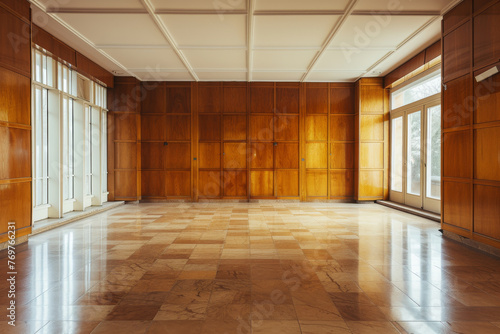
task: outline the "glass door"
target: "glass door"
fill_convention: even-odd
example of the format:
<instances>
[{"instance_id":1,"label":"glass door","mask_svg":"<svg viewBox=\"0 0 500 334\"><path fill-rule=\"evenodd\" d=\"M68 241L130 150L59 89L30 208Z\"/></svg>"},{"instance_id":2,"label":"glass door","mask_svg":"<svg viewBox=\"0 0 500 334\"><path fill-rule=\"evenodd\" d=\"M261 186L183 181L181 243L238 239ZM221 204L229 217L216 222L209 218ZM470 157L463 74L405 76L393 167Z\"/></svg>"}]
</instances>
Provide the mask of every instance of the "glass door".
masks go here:
<instances>
[{"instance_id":1,"label":"glass door","mask_svg":"<svg viewBox=\"0 0 500 334\"><path fill-rule=\"evenodd\" d=\"M437 213L440 213L441 173L441 113L440 98L433 97L422 100L391 112L391 174L390 199L395 202Z\"/></svg>"},{"instance_id":2,"label":"glass door","mask_svg":"<svg viewBox=\"0 0 500 334\"><path fill-rule=\"evenodd\" d=\"M415 109L407 111L406 116L406 166L406 181L405 204L415 207L422 208L422 185L421 181L422 161L422 113L421 108L415 108Z\"/></svg>"}]
</instances>

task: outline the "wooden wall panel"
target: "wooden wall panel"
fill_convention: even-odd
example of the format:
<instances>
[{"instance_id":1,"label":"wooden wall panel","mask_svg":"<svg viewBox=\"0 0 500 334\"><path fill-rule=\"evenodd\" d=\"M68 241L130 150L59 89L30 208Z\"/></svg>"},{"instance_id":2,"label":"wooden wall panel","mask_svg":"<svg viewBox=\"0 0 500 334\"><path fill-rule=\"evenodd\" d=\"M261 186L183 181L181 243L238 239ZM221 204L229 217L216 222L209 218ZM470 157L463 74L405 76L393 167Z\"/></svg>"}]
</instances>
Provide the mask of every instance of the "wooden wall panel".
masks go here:
<instances>
[{"instance_id":1,"label":"wooden wall panel","mask_svg":"<svg viewBox=\"0 0 500 334\"><path fill-rule=\"evenodd\" d=\"M221 94L221 88L219 83L214 84L212 83L200 83L198 89L198 97L199 101L198 108L199 113L221 113L221 100L222 102Z\"/></svg>"},{"instance_id":2,"label":"wooden wall panel","mask_svg":"<svg viewBox=\"0 0 500 334\"><path fill-rule=\"evenodd\" d=\"M114 130L115 136L115 140L137 140L137 114L133 113L115 113L115 117L114 122L115 126Z\"/></svg>"},{"instance_id":3,"label":"wooden wall panel","mask_svg":"<svg viewBox=\"0 0 500 334\"><path fill-rule=\"evenodd\" d=\"M299 170L277 170L276 173L277 183L276 181L277 187L277 197L299 197Z\"/></svg>"},{"instance_id":4,"label":"wooden wall panel","mask_svg":"<svg viewBox=\"0 0 500 334\"><path fill-rule=\"evenodd\" d=\"M141 192L142 198L156 198L160 199L166 197L165 190L165 171L152 171L142 170L141 175Z\"/></svg>"},{"instance_id":5,"label":"wooden wall panel","mask_svg":"<svg viewBox=\"0 0 500 334\"><path fill-rule=\"evenodd\" d=\"M252 142L250 145L250 167L257 169L273 169L274 163L274 147L273 143L259 142Z\"/></svg>"},{"instance_id":6,"label":"wooden wall panel","mask_svg":"<svg viewBox=\"0 0 500 334\"><path fill-rule=\"evenodd\" d=\"M275 147L275 168L280 169L299 169L299 143L287 143L279 142Z\"/></svg>"},{"instance_id":7,"label":"wooden wall panel","mask_svg":"<svg viewBox=\"0 0 500 334\"><path fill-rule=\"evenodd\" d=\"M250 188L251 196L256 197L270 197L274 196L274 171L265 171L255 170L250 172Z\"/></svg>"},{"instance_id":8,"label":"wooden wall panel","mask_svg":"<svg viewBox=\"0 0 500 334\"><path fill-rule=\"evenodd\" d=\"M343 143L337 142L331 144L332 148L331 149L332 154L331 163L331 169L354 169L354 143Z\"/></svg>"},{"instance_id":9,"label":"wooden wall panel","mask_svg":"<svg viewBox=\"0 0 500 334\"><path fill-rule=\"evenodd\" d=\"M330 184L331 192L330 197L339 199L350 198L354 196L354 170L334 170L330 172L330 178L331 186Z\"/></svg>"},{"instance_id":10,"label":"wooden wall panel","mask_svg":"<svg viewBox=\"0 0 500 334\"><path fill-rule=\"evenodd\" d=\"M31 92L31 83L30 78L8 70L2 67L0 67L0 117L0 121L27 125L31 125L31 110L30 99L23 98L19 98L19 96L30 96Z\"/></svg>"},{"instance_id":11,"label":"wooden wall panel","mask_svg":"<svg viewBox=\"0 0 500 334\"><path fill-rule=\"evenodd\" d=\"M474 114L474 124L482 123L500 121L500 74L497 74L479 83L474 80L475 84L475 88L474 91L476 99L476 108ZM481 72L478 72L474 74L475 76ZM500 68L500 63L498 65Z\"/></svg>"},{"instance_id":12,"label":"wooden wall panel","mask_svg":"<svg viewBox=\"0 0 500 334\"><path fill-rule=\"evenodd\" d=\"M223 148L224 146L223 158L224 156L224 161L223 165L224 169L245 169L247 166L247 143L224 143Z\"/></svg>"},{"instance_id":13,"label":"wooden wall panel","mask_svg":"<svg viewBox=\"0 0 500 334\"><path fill-rule=\"evenodd\" d=\"M166 141L166 132L165 130L167 118L163 115L151 115L141 114L141 132L142 136L141 137L143 141ZM125 124L122 128L125 132ZM129 118L128 122L133 122Z\"/></svg>"},{"instance_id":14,"label":"wooden wall panel","mask_svg":"<svg viewBox=\"0 0 500 334\"><path fill-rule=\"evenodd\" d=\"M328 114L328 95L329 93L328 88L328 84L324 84L318 88L316 83L314 88L309 86L306 89L306 97L307 95L306 104L306 110L308 114Z\"/></svg>"},{"instance_id":15,"label":"wooden wall panel","mask_svg":"<svg viewBox=\"0 0 500 334\"><path fill-rule=\"evenodd\" d=\"M22 178L31 178L31 131L26 129L20 129L1 126L0 129L0 150L1 154L0 167L0 180Z\"/></svg>"},{"instance_id":16,"label":"wooden wall panel","mask_svg":"<svg viewBox=\"0 0 500 334\"><path fill-rule=\"evenodd\" d=\"M250 83L250 109L251 113L274 113L274 84L264 83Z\"/></svg>"},{"instance_id":17,"label":"wooden wall panel","mask_svg":"<svg viewBox=\"0 0 500 334\"><path fill-rule=\"evenodd\" d=\"M6 6L8 8L15 12L15 14L24 19L28 21L30 20L30 5L28 1L10 0L1 0L0 5Z\"/></svg>"},{"instance_id":18,"label":"wooden wall panel","mask_svg":"<svg viewBox=\"0 0 500 334\"><path fill-rule=\"evenodd\" d=\"M51 53L55 58L58 58L76 67L76 51L46 31L34 24L32 24L32 43L37 45ZM112 87L112 85L107 87Z\"/></svg>"},{"instance_id":19,"label":"wooden wall panel","mask_svg":"<svg viewBox=\"0 0 500 334\"><path fill-rule=\"evenodd\" d=\"M359 94L360 104L360 108L364 114L373 114L371 113L379 114L383 113L384 109L384 90L378 85L365 85L362 90L360 90Z\"/></svg>"},{"instance_id":20,"label":"wooden wall panel","mask_svg":"<svg viewBox=\"0 0 500 334\"><path fill-rule=\"evenodd\" d=\"M8 229L8 222L16 222L16 231L23 228L29 228L31 225L31 217L32 195L31 182L25 182L0 184L0 217L1 221L0 228L0 238L3 238ZM8 240L6 239L1 242Z\"/></svg>"},{"instance_id":21,"label":"wooden wall panel","mask_svg":"<svg viewBox=\"0 0 500 334\"><path fill-rule=\"evenodd\" d=\"M331 127L330 134L332 141L354 141L354 116L348 115L330 115L331 120L330 125Z\"/></svg>"},{"instance_id":22,"label":"wooden wall panel","mask_svg":"<svg viewBox=\"0 0 500 334\"><path fill-rule=\"evenodd\" d=\"M191 116L177 115L166 116L166 141L189 141L191 138Z\"/></svg>"},{"instance_id":23,"label":"wooden wall panel","mask_svg":"<svg viewBox=\"0 0 500 334\"><path fill-rule=\"evenodd\" d=\"M224 196L229 197L247 197L247 172L239 170L240 171L230 171L224 170Z\"/></svg>"},{"instance_id":24,"label":"wooden wall panel","mask_svg":"<svg viewBox=\"0 0 500 334\"><path fill-rule=\"evenodd\" d=\"M328 141L328 115L323 116L317 115L307 115L306 118L306 130L305 128L306 138L304 138L308 141Z\"/></svg>"},{"instance_id":25,"label":"wooden wall panel","mask_svg":"<svg viewBox=\"0 0 500 334\"><path fill-rule=\"evenodd\" d=\"M141 164L142 170L155 169L164 169L165 167L164 144L156 142L141 142Z\"/></svg>"},{"instance_id":26,"label":"wooden wall panel","mask_svg":"<svg viewBox=\"0 0 500 334\"><path fill-rule=\"evenodd\" d=\"M306 189L308 198L313 197L328 197L328 178L327 171L306 171Z\"/></svg>"},{"instance_id":27,"label":"wooden wall panel","mask_svg":"<svg viewBox=\"0 0 500 334\"><path fill-rule=\"evenodd\" d=\"M306 169L328 169L328 145L325 141L324 143L306 143Z\"/></svg>"},{"instance_id":28,"label":"wooden wall panel","mask_svg":"<svg viewBox=\"0 0 500 334\"><path fill-rule=\"evenodd\" d=\"M199 168L204 169L220 169L221 165L221 147L220 143L199 143Z\"/></svg>"},{"instance_id":29,"label":"wooden wall panel","mask_svg":"<svg viewBox=\"0 0 500 334\"><path fill-rule=\"evenodd\" d=\"M384 143L379 142L377 143L372 143L364 142L359 144L359 167L366 169L384 169Z\"/></svg>"},{"instance_id":30,"label":"wooden wall panel","mask_svg":"<svg viewBox=\"0 0 500 334\"><path fill-rule=\"evenodd\" d=\"M218 198L222 196L221 191L221 180L222 176L220 171L199 171L199 184L198 188L200 198Z\"/></svg>"},{"instance_id":31,"label":"wooden wall panel","mask_svg":"<svg viewBox=\"0 0 500 334\"><path fill-rule=\"evenodd\" d=\"M182 113L191 114L191 100L190 87L177 87L167 87L167 113Z\"/></svg>"},{"instance_id":32,"label":"wooden wall panel","mask_svg":"<svg viewBox=\"0 0 500 334\"><path fill-rule=\"evenodd\" d=\"M170 143L165 147L166 167L168 169L191 169L191 143Z\"/></svg>"},{"instance_id":33,"label":"wooden wall panel","mask_svg":"<svg viewBox=\"0 0 500 334\"><path fill-rule=\"evenodd\" d=\"M330 90L330 114L354 114L355 110L354 105L354 94L355 96L354 86L351 85L346 87L332 87Z\"/></svg>"},{"instance_id":34,"label":"wooden wall panel","mask_svg":"<svg viewBox=\"0 0 500 334\"><path fill-rule=\"evenodd\" d=\"M143 83L142 88L142 98L141 113L165 113L167 108L166 104L167 100L166 93L167 95L166 87L165 83L149 82L147 83Z\"/></svg>"},{"instance_id":35,"label":"wooden wall panel","mask_svg":"<svg viewBox=\"0 0 500 334\"><path fill-rule=\"evenodd\" d=\"M165 183L166 187L166 197L191 197L191 171L165 171L166 179Z\"/></svg>"},{"instance_id":36,"label":"wooden wall panel","mask_svg":"<svg viewBox=\"0 0 500 334\"><path fill-rule=\"evenodd\" d=\"M447 129L471 124L473 104L471 88L471 81L472 79L470 75L466 75L450 81L446 84L447 88L443 96L443 128Z\"/></svg>"},{"instance_id":37,"label":"wooden wall panel","mask_svg":"<svg viewBox=\"0 0 500 334\"><path fill-rule=\"evenodd\" d=\"M199 115L199 141L221 141L221 116L217 115Z\"/></svg>"},{"instance_id":38,"label":"wooden wall panel","mask_svg":"<svg viewBox=\"0 0 500 334\"><path fill-rule=\"evenodd\" d=\"M114 163L115 169L136 169L138 160L137 155L137 143L133 142L115 142L114 153L115 151L115 161Z\"/></svg>"},{"instance_id":39,"label":"wooden wall panel","mask_svg":"<svg viewBox=\"0 0 500 334\"><path fill-rule=\"evenodd\" d=\"M444 51L443 56L443 73L444 83L469 73L472 60L471 57L471 47L470 43L472 31L472 23L469 21L447 35L443 38L443 47Z\"/></svg>"},{"instance_id":40,"label":"wooden wall panel","mask_svg":"<svg viewBox=\"0 0 500 334\"><path fill-rule=\"evenodd\" d=\"M114 76L109 72L80 53L76 51L76 67L77 71L88 78L95 79L103 83L108 87L113 87Z\"/></svg>"},{"instance_id":41,"label":"wooden wall panel","mask_svg":"<svg viewBox=\"0 0 500 334\"><path fill-rule=\"evenodd\" d=\"M115 200L126 200L133 201L137 200L137 190L138 192L137 183L137 171L131 170L133 171L127 170L115 170L114 173L115 178L114 181L115 187L114 191L115 193Z\"/></svg>"},{"instance_id":42,"label":"wooden wall panel","mask_svg":"<svg viewBox=\"0 0 500 334\"><path fill-rule=\"evenodd\" d=\"M448 177L467 178L471 177L471 164L472 158L470 153L471 151L471 144L469 131L460 131L456 132L444 133L443 140L443 176Z\"/></svg>"},{"instance_id":43,"label":"wooden wall panel","mask_svg":"<svg viewBox=\"0 0 500 334\"><path fill-rule=\"evenodd\" d=\"M275 120L274 133L274 139L277 141L299 141L299 116L287 116L279 115L281 116L276 116Z\"/></svg>"},{"instance_id":44,"label":"wooden wall panel","mask_svg":"<svg viewBox=\"0 0 500 334\"><path fill-rule=\"evenodd\" d=\"M384 185L383 186L384 175L383 171L377 170L359 170L359 183L362 188L363 192L363 197L368 198L382 198Z\"/></svg>"},{"instance_id":45,"label":"wooden wall panel","mask_svg":"<svg viewBox=\"0 0 500 334\"><path fill-rule=\"evenodd\" d=\"M228 113L246 113L247 101L247 90L246 85L239 87L224 87L223 89L224 95L223 112Z\"/></svg>"},{"instance_id":46,"label":"wooden wall panel","mask_svg":"<svg viewBox=\"0 0 500 334\"><path fill-rule=\"evenodd\" d=\"M494 239L500 240L500 219L499 221L500 213L500 187L477 185L474 185L474 232L481 234Z\"/></svg>"},{"instance_id":47,"label":"wooden wall panel","mask_svg":"<svg viewBox=\"0 0 500 334\"><path fill-rule=\"evenodd\" d=\"M276 87L276 114L299 114L299 90L297 86L297 88L283 87Z\"/></svg>"},{"instance_id":48,"label":"wooden wall panel","mask_svg":"<svg viewBox=\"0 0 500 334\"><path fill-rule=\"evenodd\" d=\"M500 20L498 19L500 16L500 3L497 3L473 18L474 30L474 65L477 66L484 64L488 64L500 61L500 34L497 33L500 31Z\"/></svg>"},{"instance_id":49,"label":"wooden wall panel","mask_svg":"<svg viewBox=\"0 0 500 334\"><path fill-rule=\"evenodd\" d=\"M463 183L444 181L443 184L443 196L445 199L443 207L443 217L442 221L447 224L459 227L469 231L472 229L471 207L472 203L471 185L467 183Z\"/></svg>"},{"instance_id":50,"label":"wooden wall panel","mask_svg":"<svg viewBox=\"0 0 500 334\"><path fill-rule=\"evenodd\" d=\"M500 126L493 127L478 129L474 130L474 178L481 180L500 181ZM457 147L458 153L463 153L460 147Z\"/></svg>"},{"instance_id":51,"label":"wooden wall panel","mask_svg":"<svg viewBox=\"0 0 500 334\"><path fill-rule=\"evenodd\" d=\"M31 66L30 62L31 56L31 28L29 23L19 17L13 15L8 11L2 7L0 7L0 31L2 32L0 35L0 65L8 69L21 74L27 77L30 77L31 71Z\"/></svg>"},{"instance_id":52,"label":"wooden wall panel","mask_svg":"<svg viewBox=\"0 0 500 334\"><path fill-rule=\"evenodd\" d=\"M362 115L360 118L360 141L384 141L384 115Z\"/></svg>"},{"instance_id":53,"label":"wooden wall panel","mask_svg":"<svg viewBox=\"0 0 500 334\"><path fill-rule=\"evenodd\" d=\"M462 23L469 18L472 12L472 0L464 0L444 15L443 25L443 29L445 34L456 27L458 25Z\"/></svg>"},{"instance_id":54,"label":"wooden wall panel","mask_svg":"<svg viewBox=\"0 0 500 334\"><path fill-rule=\"evenodd\" d=\"M250 119L250 125L249 130L250 128L249 136L250 140L255 141L272 141L274 137L274 116L270 115L251 115L249 119Z\"/></svg>"},{"instance_id":55,"label":"wooden wall panel","mask_svg":"<svg viewBox=\"0 0 500 334\"><path fill-rule=\"evenodd\" d=\"M247 134L246 136L247 126L247 118L245 114L245 116L225 115L223 119L223 139L226 141L237 141L246 140Z\"/></svg>"}]
</instances>

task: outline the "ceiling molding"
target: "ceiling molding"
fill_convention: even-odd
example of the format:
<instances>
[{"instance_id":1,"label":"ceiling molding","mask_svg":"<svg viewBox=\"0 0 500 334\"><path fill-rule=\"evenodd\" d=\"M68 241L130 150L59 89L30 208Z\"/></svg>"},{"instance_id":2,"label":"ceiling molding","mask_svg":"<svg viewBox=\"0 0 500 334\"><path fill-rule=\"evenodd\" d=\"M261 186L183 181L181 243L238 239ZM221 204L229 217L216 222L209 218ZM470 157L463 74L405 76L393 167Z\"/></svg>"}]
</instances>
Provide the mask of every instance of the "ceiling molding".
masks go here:
<instances>
[{"instance_id":1,"label":"ceiling molding","mask_svg":"<svg viewBox=\"0 0 500 334\"><path fill-rule=\"evenodd\" d=\"M193 45L178 45L177 47L181 50L194 50L198 49L207 50L246 50L247 46L246 45L238 46L217 46L199 45L201 46Z\"/></svg>"},{"instance_id":2,"label":"ceiling molding","mask_svg":"<svg viewBox=\"0 0 500 334\"><path fill-rule=\"evenodd\" d=\"M364 11L358 10L360 11L353 11L352 16L374 16L381 15L388 16L386 15L395 16L440 16L442 12L438 11L403 11L405 10L399 11L392 11L382 10L376 11L378 10L372 11Z\"/></svg>"},{"instance_id":3,"label":"ceiling molding","mask_svg":"<svg viewBox=\"0 0 500 334\"><path fill-rule=\"evenodd\" d=\"M155 10L155 14L160 15L247 15L247 10L221 10L211 9L207 10L199 9L200 10L192 9L159 9Z\"/></svg>"},{"instance_id":4,"label":"ceiling molding","mask_svg":"<svg viewBox=\"0 0 500 334\"><path fill-rule=\"evenodd\" d=\"M328 48L332 41L353 11L356 4L358 0L351 0L348 4L341 18L337 21L335 25L331 31L327 39L324 43L320 51L316 55L310 64L306 72L300 81L303 82L305 81L317 63L324 53Z\"/></svg>"},{"instance_id":5,"label":"ceiling molding","mask_svg":"<svg viewBox=\"0 0 500 334\"><path fill-rule=\"evenodd\" d=\"M260 11L255 11L254 14L256 16L273 16L308 15L323 15L321 16L328 15L337 15L339 16L344 14L344 11L340 10L264 10Z\"/></svg>"},{"instance_id":6,"label":"ceiling molding","mask_svg":"<svg viewBox=\"0 0 500 334\"><path fill-rule=\"evenodd\" d=\"M123 65L115 59L105 52L97 48L95 44L80 33L68 24L63 20L59 18L56 14L47 12L46 7L37 0L29 0L30 3L38 8L55 21L73 34L78 38L95 50L97 52L105 57L122 70L129 75L133 77L139 78L136 76Z\"/></svg>"},{"instance_id":7,"label":"ceiling molding","mask_svg":"<svg viewBox=\"0 0 500 334\"><path fill-rule=\"evenodd\" d=\"M173 50L184 65L195 81L200 81L186 57L184 55L178 48L172 36L165 25L160 18L156 15L154 11L154 7L150 0L140 0L140 1L144 7L148 12L150 17L157 26L158 28L172 48Z\"/></svg>"},{"instance_id":8,"label":"ceiling molding","mask_svg":"<svg viewBox=\"0 0 500 334\"><path fill-rule=\"evenodd\" d=\"M385 55L377 61L371 66L367 69L366 73L359 77L356 81L366 76L366 74L370 73L372 71L384 61L394 54L396 52L419 34L429 26L441 17L435 17L433 18L432 18L419 28L419 29L414 32L398 45L394 51L391 51Z\"/></svg>"},{"instance_id":9,"label":"ceiling molding","mask_svg":"<svg viewBox=\"0 0 500 334\"><path fill-rule=\"evenodd\" d=\"M464 0L455 0L451 2L441 11L441 15L445 15L445 14L456 6Z\"/></svg>"},{"instance_id":10,"label":"ceiling molding","mask_svg":"<svg viewBox=\"0 0 500 334\"><path fill-rule=\"evenodd\" d=\"M138 45L112 44L99 44L94 46L97 48L102 49L168 49L172 50L171 46L167 45Z\"/></svg>"},{"instance_id":11,"label":"ceiling molding","mask_svg":"<svg viewBox=\"0 0 500 334\"><path fill-rule=\"evenodd\" d=\"M47 13L82 14L148 14L147 10L142 9L138 9L130 8L132 9L109 8L75 8L53 7L48 7L46 11Z\"/></svg>"},{"instance_id":12,"label":"ceiling molding","mask_svg":"<svg viewBox=\"0 0 500 334\"><path fill-rule=\"evenodd\" d=\"M247 19L247 80L248 82L252 81L253 59L254 35L254 18L255 0L247 0L247 12L248 10Z\"/></svg>"}]
</instances>

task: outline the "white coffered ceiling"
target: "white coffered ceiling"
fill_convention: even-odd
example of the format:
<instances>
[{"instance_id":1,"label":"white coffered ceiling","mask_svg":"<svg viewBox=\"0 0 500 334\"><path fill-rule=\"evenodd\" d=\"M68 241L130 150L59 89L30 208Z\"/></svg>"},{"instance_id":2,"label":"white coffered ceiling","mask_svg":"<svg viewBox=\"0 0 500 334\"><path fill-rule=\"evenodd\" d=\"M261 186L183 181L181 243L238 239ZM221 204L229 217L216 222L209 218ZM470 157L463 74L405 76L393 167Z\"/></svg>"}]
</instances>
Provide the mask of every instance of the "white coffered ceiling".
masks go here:
<instances>
[{"instance_id":1,"label":"white coffered ceiling","mask_svg":"<svg viewBox=\"0 0 500 334\"><path fill-rule=\"evenodd\" d=\"M441 15L461 0L201 0L31 0L34 22L117 75L132 75L141 80L194 81L307 81L352 82L361 77L384 75L425 47L439 39Z\"/></svg>"}]
</instances>

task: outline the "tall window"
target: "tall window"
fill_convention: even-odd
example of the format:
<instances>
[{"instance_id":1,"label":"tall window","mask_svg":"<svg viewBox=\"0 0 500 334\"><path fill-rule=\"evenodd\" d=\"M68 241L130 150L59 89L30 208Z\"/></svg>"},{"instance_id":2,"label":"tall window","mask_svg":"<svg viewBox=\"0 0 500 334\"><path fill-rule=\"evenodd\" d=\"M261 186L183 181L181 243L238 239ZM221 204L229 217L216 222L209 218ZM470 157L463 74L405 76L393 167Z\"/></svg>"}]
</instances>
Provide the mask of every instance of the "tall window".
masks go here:
<instances>
[{"instance_id":1,"label":"tall window","mask_svg":"<svg viewBox=\"0 0 500 334\"><path fill-rule=\"evenodd\" d=\"M87 105L85 108L86 132L85 149L85 175L86 195L92 195L92 153L93 140L92 137L92 107Z\"/></svg>"},{"instance_id":2,"label":"tall window","mask_svg":"<svg viewBox=\"0 0 500 334\"><path fill-rule=\"evenodd\" d=\"M74 100L67 96L63 96L63 167L63 197L65 200L74 198L74 181L75 177L74 170L74 110L73 106Z\"/></svg>"},{"instance_id":3,"label":"tall window","mask_svg":"<svg viewBox=\"0 0 500 334\"><path fill-rule=\"evenodd\" d=\"M32 150L33 158L33 219L37 221L48 217L59 218L65 213L75 210L83 210L92 205L100 205L107 200L107 159L106 130L107 126L106 87L87 78L73 70L71 65L54 60L46 51L34 46L32 53L33 81L33 106L32 110L33 118Z\"/></svg>"},{"instance_id":4,"label":"tall window","mask_svg":"<svg viewBox=\"0 0 500 334\"><path fill-rule=\"evenodd\" d=\"M39 86L35 86L34 107L35 118L34 123L34 136L35 140L34 151L34 162L35 166L34 171L34 186L35 190L34 195L34 201L36 206L48 204L48 132L48 90Z\"/></svg>"}]
</instances>

